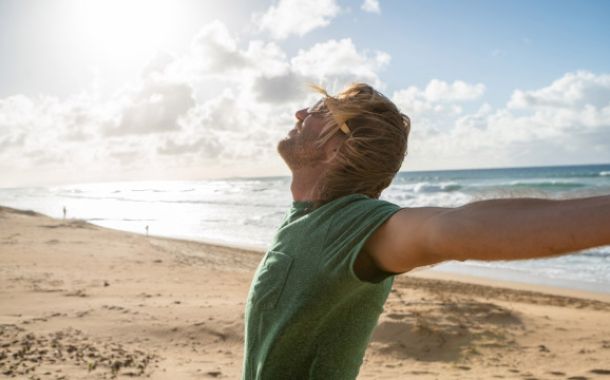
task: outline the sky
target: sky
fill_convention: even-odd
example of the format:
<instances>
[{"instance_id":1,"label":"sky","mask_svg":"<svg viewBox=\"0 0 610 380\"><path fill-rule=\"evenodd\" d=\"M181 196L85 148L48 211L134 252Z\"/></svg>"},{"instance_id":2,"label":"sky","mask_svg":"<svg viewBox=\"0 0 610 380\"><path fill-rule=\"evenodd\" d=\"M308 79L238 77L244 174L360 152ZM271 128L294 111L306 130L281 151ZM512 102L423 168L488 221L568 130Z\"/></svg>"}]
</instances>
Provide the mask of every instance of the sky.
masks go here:
<instances>
[{"instance_id":1,"label":"sky","mask_svg":"<svg viewBox=\"0 0 610 380\"><path fill-rule=\"evenodd\" d=\"M610 163L610 1L393 0L275 0L271 1L123 0L0 0L0 187L38 186L90 182L138 180L197 180L210 178L290 175L275 147L295 124L294 112L314 102L316 95L307 90L307 83L319 83L334 93L352 82L368 82L389 97L412 121L408 152L402 171Z\"/></svg>"}]
</instances>

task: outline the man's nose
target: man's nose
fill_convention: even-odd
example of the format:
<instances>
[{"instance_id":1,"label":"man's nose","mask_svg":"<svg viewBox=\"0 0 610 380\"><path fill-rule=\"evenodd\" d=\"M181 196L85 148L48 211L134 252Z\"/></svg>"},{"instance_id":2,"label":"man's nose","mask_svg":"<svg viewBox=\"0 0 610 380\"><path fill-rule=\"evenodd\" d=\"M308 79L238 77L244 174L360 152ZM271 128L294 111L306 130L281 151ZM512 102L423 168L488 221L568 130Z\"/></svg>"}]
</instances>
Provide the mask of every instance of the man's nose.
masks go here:
<instances>
[{"instance_id":1,"label":"man's nose","mask_svg":"<svg viewBox=\"0 0 610 380\"><path fill-rule=\"evenodd\" d=\"M307 110L305 107L304 109L298 110L295 114L295 116L298 120L303 121L307 115Z\"/></svg>"}]
</instances>

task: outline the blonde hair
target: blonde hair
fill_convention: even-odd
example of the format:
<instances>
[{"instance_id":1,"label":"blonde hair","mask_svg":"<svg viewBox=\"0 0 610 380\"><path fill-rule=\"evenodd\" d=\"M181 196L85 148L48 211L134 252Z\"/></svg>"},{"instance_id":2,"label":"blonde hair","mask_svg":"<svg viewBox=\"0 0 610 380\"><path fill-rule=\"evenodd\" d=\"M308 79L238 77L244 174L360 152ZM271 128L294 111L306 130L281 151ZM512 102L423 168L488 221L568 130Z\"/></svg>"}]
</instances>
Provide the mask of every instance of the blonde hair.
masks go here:
<instances>
[{"instance_id":1,"label":"blonde hair","mask_svg":"<svg viewBox=\"0 0 610 380\"><path fill-rule=\"evenodd\" d=\"M362 83L356 83L347 87L335 97L329 95L325 89L319 86L312 85L313 89L325 96L324 128L316 144L320 148L337 134L344 136L331 163L331 169L326 172L317 206L346 195L358 193L377 199L381 193L390 183L400 168L407 151L408 136L410 129L410 119L399 111L393 102L369 85ZM350 133L346 133L339 128L344 122L347 126Z\"/></svg>"}]
</instances>

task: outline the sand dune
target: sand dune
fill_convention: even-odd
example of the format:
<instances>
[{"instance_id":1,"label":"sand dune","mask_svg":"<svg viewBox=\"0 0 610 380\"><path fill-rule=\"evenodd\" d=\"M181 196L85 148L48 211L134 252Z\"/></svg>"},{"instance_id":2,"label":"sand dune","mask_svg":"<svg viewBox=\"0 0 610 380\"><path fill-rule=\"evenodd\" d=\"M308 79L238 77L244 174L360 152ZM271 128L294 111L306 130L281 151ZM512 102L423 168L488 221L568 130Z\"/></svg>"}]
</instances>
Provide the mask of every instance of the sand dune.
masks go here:
<instances>
[{"instance_id":1,"label":"sand dune","mask_svg":"<svg viewBox=\"0 0 610 380\"><path fill-rule=\"evenodd\" d=\"M243 308L251 277L262 253L193 242L144 236L106 229L75 220L56 220L31 212L0 208L0 377L36 379L98 379L148 377L155 379L239 378L243 345ZM367 352L359 379L492 379L610 379L610 304L605 297L582 294L574 297L558 290L548 292L503 288L453 281L426 278L426 272L398 277Z\"/></svg>"}]
</instances>

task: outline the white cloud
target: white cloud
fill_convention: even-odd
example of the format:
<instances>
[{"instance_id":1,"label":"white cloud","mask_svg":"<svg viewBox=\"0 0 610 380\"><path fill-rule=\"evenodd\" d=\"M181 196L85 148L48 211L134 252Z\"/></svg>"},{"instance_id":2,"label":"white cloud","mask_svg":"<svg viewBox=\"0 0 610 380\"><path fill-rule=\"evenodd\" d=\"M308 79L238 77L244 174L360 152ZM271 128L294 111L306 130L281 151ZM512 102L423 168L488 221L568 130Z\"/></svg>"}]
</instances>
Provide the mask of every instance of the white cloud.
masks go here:
<instances>
[{"instance_id":1,"label":"white cloud","mask_svg":"<svg viewBox=\"0 0 610 380\"><path fill-rule=\"evenodd\" d=\"M189 140L185 141L176 141L169 137L162 145L157 147L157 152L162 155L177 155L179 156L193 153L200 157L207 158L215 158L219 156L223 150L222 146L214 136L208 136L202 137L194 141Z\"/></svg>"},{"instance_id":2,"label":"white cloud","mask_svg":"<svg viewBox=\"0 0 610 380\"><path fill-rule=\"evenodd\" d=\"M587 71L579 71L574 73L568 73L553 82L549 86L536 90L530 91L516 90L513 94L508 105L512 108L543 107L581 107L589 105L597 108L607 106L610 102L610 74L596 75Z\"/></svg>"},{"instance_id":3,"label":"white cloud","mask_svg":"<svg viewBox=\"0 0 610 380\"><path fill-rule=\"evenodd\" d=\"M147 77L151 77L166 76L171 67L176 61L176 57L169 52L163 51L159 51L149 60L142 70L142 76L146 78Z\"/></svg>"},{"instance_id":4,"label":"white cloud","mask_svg":"<svg viewBox=\"0 0 610 380\"><path fill-rule=\"evenodd\" d=\"M80 170L74 170L75 162L81 162L82 157L91 156L95 150L95 139L92 132L97 115L89 111L93 100L88 95L80 94L64 100L48 96L39 96L32 98L19 95L0 100L0 170L3 174L0 184L14 185L26 180L41 181L41 172L70 167L68 175L75 175Z\"/></svg>"},{"instance_id":5,"label":"white cloud","mask_svg":"<svg viewBox=\"0 0 610 380\"><path fill-rule=\"evenodd\" d=\"M129 89L119 96L122 105L117 124L106 126L105 134L109 135L143 134L177 130L179 118L185 115L189 109L195 105L192 88L187 83L173 83L157 79L158 80L147 80L135 87Z\"/></svg>"},{"instance_id":6,"label":"white cloud","mask_svg":"<svg viewBox=\"0 0 610 380\"><path fill-rule=\"evenodd\" d=\"M304 86L305 78L294 72L289 57L274 42L246 41L243 48L222 23L215 21L201 29L188 51L181 55L161 52L151 59L137 78L118 89L108 98L99 98L97 91L88 91L63 99L48 96L30 97L18 95L0 99L0 171L8 174L0 181L0 185L25 183L27 175L34 182L40 180L42 171L54 172L53 181L68 181L77 173L86 173L97 180L150 175L151 166L157 168L157 173L174 172L168 168L197 168L198 177L210 171L205 168L246 160L252 165L261 160L277 161L275 145L294 124L295 101L305 96Z\"/></svg>"},{"instance_id":7,"label":"white cloud","mask_svg":"<svg viewBox=\"0 0 610 380\"><path fill-rule=\"evenodd\" d=\"M326 84L332 90L336 90L353 81L365 81L378 86L383 85L377 73L389 64L390 55L381 51L359 51L350 39L332 40L315 44L308 49L302 49L291 59L276 43L257 40L248 41L246 48L241 48L237 40L220 21L215 21L201 29L194 40L191 51L183 57L173 61L167 57L161 57L151 62L159 61L163 64L149 65L155 67L165 67L163 74L168 78L193 82L209 83L212 78L227 85L244 87L244 91L252 91L259 101L280 104L294 101L305 95L305 82L318 82ZM224 88L221 84L220 91L206 91L207 96L214 96ZM199 85L195 87L201 92L204 86Z\"/></svg>"},{"instance_id":8,"label":"white cloud","mask_svg":"<svg viewBox=\"0 0 610 380\"><path fill-rule=\"evenodd\" d=\"M394 101L412 112L418 113L427 112L437 113L450 111L455 114L461 113L461 108L457 103L475 100L481 97L485 91L485 85L481 83L471 84L459 80L452 83L434 79L428 83L424 89L413 86L395 92L393 96Z\"/></svg>"},{"instance_id":9,"label":"white cloud","mask_svg":"<svg viewBox=\"0 0 610 380\"><path fill-rule=\"evenodd\" d=\"M32 100L25 96L19 95L15 95L0 100L0 154L6 152L10 149L23 146L25 141L25 137L31 130L35 117L36 106Z\"/></svg>"},{"instance_id":10,"label":"white cloud","mask_svg":"<svg viewBox=\"0 0 610 380\"><path fill-rule=\"evenodd\" d=\"M202 28L193 39L191 46L194 56L199 59L194 62L195 64L202 65L205 70L212 72L224 72L235 69L239 69L246 65L246 60L242 53L238 51L237 43L236 39L222 22L215 20Z\"/></svg>"},{"instance_id":11,"label":"white cloud","mask_svg":"<svg viewBox=\"0 0 610 380\"><path fill-rule=\"evenodd\" d=\"M302 0L280 0L277 4L272 6L263 14L256 14L253 19L260 29L269 31L272 37L276 39L284 39L292 35L302 36L315 29L327 26L334 17L339 13L340 9L335 0L320 0L316 1Z\"/></svg>"},{"instance_id":12,"label":"white cloud","mask_svg":"<svg viewBox=\"0 0 610 380\"><path fill-rule=\"evenodd\" d=\"M300 99L303 99L307 93L304 84L306 80L305 78L293 72L290 71L285 74L276 76L261 76L255 79L252 88L258 99L264 102L275 103L293 102Z\"/></svg>"},{"instance_id":13,"label":"white cloud","mask_svg":"<svg viewBox=\"0 0 610 380\"><path fill-rule=\"evenodd\" d=\"M470 84L458 80L450 84L440 80L433 79L428 84L423 92L424 97L429 101L451 102L452 101L467 101L476 99L481 97L485 91L485 87L482 83L474 84Z\"/></svg>"},{"instance_id":14,"label":"white cloud","mask_svg":"<svg viewBox=\"0 0 610 380\"><path fill-rule=\"evenodd\" d=\"M414 134L434 136L451 128L455 123L456 118L463 115L464 103L479 99L484 93L485 87L482 83L472 84L461 81L450 83L433 78L423 89L413 86L393 92L392 100L411 117L413 123L417 123L418 127L414 129Z\"/></svg>"},{"instance_id":15,"label":"white cloud","mask_svg":"<svg viewBox=\"0 0 610 380\"><path fill-rule=\"evenodd\" d=\"M363 4L361 5L361 9L366 12L375 13L381 13L379 2L378 0L364 0Z\"/></svg>"},{"instance_id":16,"label":"white cloud","mask_svg":"<svg viewBox=\"0 0 610 380\"><path fill-rule=\"evenodd\" d=\"M153 57L138 76L105 99L92 89L62 99L51 96L28 97L17 94L0 100L0 186L37 182L152 178L164 175L174 179L178 172L184 178L200 178L213 172L217 175L246 174L259 166L262 175L268 167L282 167L274 146L295 123L294 111L304 105L308 92L304 89L307 82L321 83L333 93L352 81L365 81L383 90L385 86L380 75L391 59L388 53L358 48L351 39L331 40L316 43L290 56L275 43L261 40L240 41L218 20L203 27L188 50L181 54L162 52ZM433 79L423 87L412 86L394 91L392 98L413 123L407 167L434 168L550 164L610 161L610 75L585 72L568 73L542 88L515 91L505 106L495 107L485 103L486 86L482 83ZM222 171L225 166L241 171Z\"/></svg>"},{"instance_id":17,"label":"white cloud","mask_svg":"<svg viewBox=\"0 0 610 380\"><path fill-rule=\"evenodd\" d=\"M232 90L227 89L217 97L206 102L198 108L199 114L198 123L209 129L228 131L238 131L242 130L248 126L250 111L246 104L241 105L238 98Z\"/></svg>"},{"instance_id":18,"label":"white cloud","mask_svg":"<svg viewBox=\"0 0 610 380\"><path fill-rule=\"evenodd\" d=\"M272 76L285 74L289 69L289 65L286 54L281 49L278 45L273 42L251 41L248 45L248 47L244 54L249 63L250 75L268 75Z\"/></svg>"},{"instance_id":19,"label":"white cloud","mask_svg":"<svg viewBox=\"0 0 610 380\"><path fill-rule=\"evenodd\" d=\"M390 62L390 55L382 51L370 52L357 50L351 39L347 38L339 40L331 40L316 44L308 50L299 50L298 54L291 60L291 68L298 74L318 82L325 83L329 88L336 90L351 82L362 81L378 86L382 85L378 72Z\"/></svg>"},{"instance_id":20,"label":"white cloud","mask_svg":"<svg viewBox=\"0 0 610 380\"><path fill-rule=\"evenodd\" d=\"M505 166L588 163L610 160L610 88L607 75L596 75L587 71L567 74L545 87L530 91L516 90L505 107L495 108L483 102L475 112L456 112L466 100L471 103L479 99L483 93L485 86L463 83L457 85L433 80L422 90L412 87L395 92L393 98L403 111L410 115L413 122L409 161L429 167L448 168L452 167Z\"/></svg>"},{"instance_id":21,"label":"white cloud","mask_svg":"<svg viewBox=\"0 0 610 380\"><path fill-rule=\"evenodd\" d=\"M235 82L241 82L253 76L262 75L274 76L283 74L288 70L289 66L286 55L276 43L257 40L248 41L246 48L241 48L238 40L221 21L216 20L206 25L197 33L190 46L190 51L166 65L161 72L166 79L191 82L217 80Z\"/></svg>"}]
</instances>

